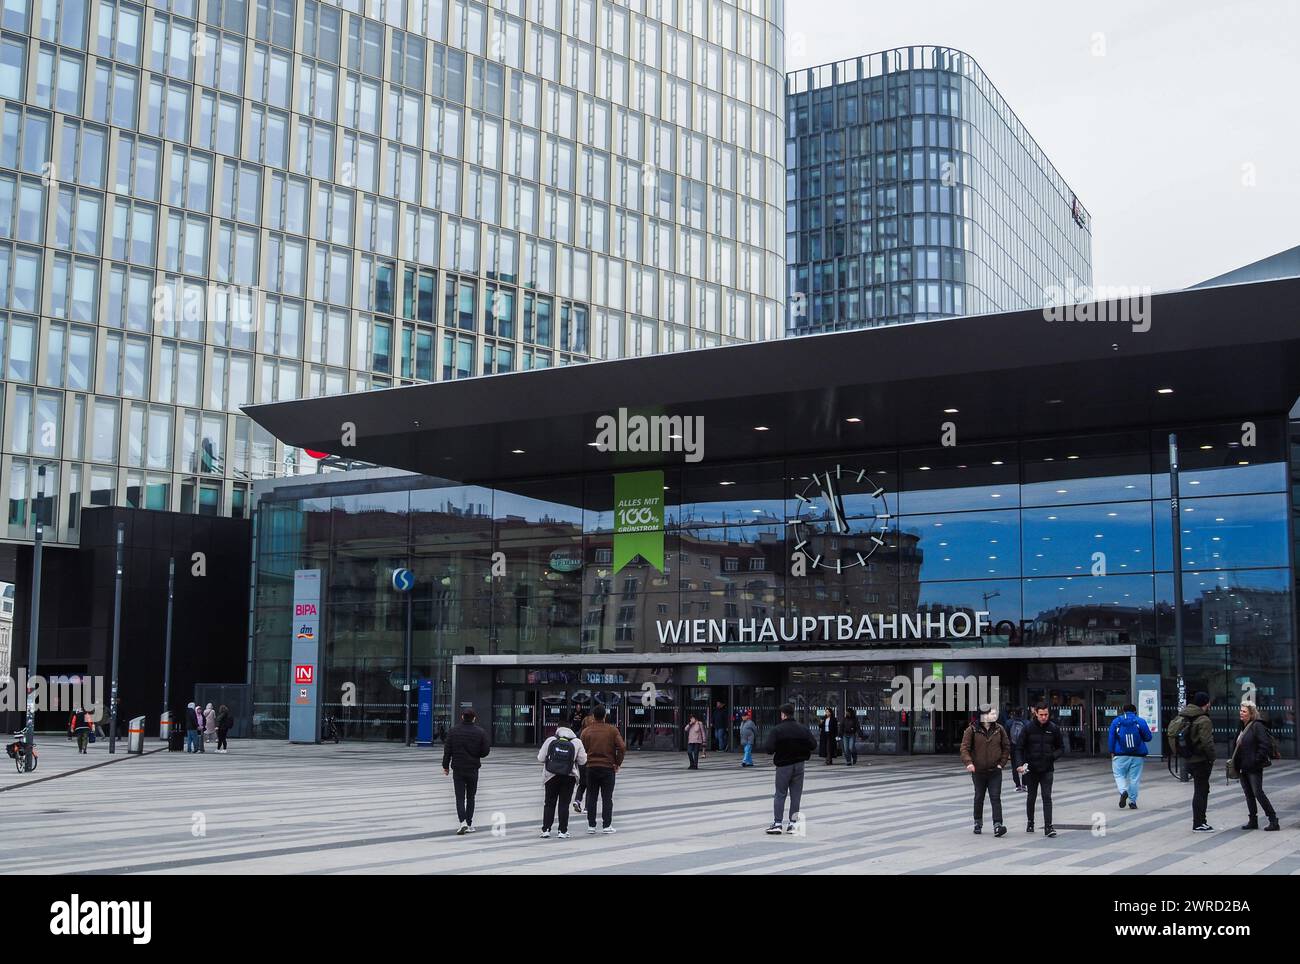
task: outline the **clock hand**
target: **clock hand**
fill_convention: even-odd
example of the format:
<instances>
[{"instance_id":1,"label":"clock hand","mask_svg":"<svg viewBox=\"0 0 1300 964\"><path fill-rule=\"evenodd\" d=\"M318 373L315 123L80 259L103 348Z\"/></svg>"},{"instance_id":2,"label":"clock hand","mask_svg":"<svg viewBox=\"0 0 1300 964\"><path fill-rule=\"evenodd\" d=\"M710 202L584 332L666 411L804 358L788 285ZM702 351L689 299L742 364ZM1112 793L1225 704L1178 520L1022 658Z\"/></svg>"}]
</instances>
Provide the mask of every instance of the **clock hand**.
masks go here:
<instances>
[{"instance_id":1,"label":"clock hand","mask_svg":"<svg viewBox=\"0 0 1300 964\"><path fill-rule=\"evenodd\" d=\"M827 470L826 479L826 487L827 501L831 512L834 528L837 533L842 533L845 528L843 523L842 510L840 506L840 499L834 488L831 474Z\"/></svg>"}]
</instances>

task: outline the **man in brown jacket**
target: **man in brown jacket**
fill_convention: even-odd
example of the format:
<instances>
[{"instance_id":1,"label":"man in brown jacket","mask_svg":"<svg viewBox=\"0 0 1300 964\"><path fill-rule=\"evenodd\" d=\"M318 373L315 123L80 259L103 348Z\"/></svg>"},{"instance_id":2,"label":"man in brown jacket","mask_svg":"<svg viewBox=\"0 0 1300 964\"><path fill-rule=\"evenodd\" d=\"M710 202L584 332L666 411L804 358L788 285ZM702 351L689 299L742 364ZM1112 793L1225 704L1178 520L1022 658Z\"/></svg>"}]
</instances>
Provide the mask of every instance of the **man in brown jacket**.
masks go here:
<instances>
[{"instance_id":1,"label":"man in brown jacket","mask_svg":"<svg viewBox=\"0 0 1300 964\"><path fill-rule=\"evenodd\" d=\"M1011 746L1007 732L997 721L997 712L994 707L981 714L980 723L972 722L963 733L960 749L960 755L967 771L971 773L975 790L974 807L974 833L981 835L985 794L991 798L995 837L1002 837L1007 831L1003 823L1000 795L1003 769L1010 762Z\"/></svg>"},{"instance_id":2,"label":"man in brown jacket","mask_svg":"<svg viewBox=\"0 0 1300 964\"><path fill-rule=\"evenodd\" d=\"M597 833L595 808L598 794L600 798L602 829L605 834L615 833L615 829L612 825L612 799L615 782L615 776L625 757L626 747L618 728L606 722L606 708L598 703L592 710L592 721L581 731L581 740L587 752L586 776L587 786L585 807L588 819L588 834Z\"/></svg>"}]
</instances>

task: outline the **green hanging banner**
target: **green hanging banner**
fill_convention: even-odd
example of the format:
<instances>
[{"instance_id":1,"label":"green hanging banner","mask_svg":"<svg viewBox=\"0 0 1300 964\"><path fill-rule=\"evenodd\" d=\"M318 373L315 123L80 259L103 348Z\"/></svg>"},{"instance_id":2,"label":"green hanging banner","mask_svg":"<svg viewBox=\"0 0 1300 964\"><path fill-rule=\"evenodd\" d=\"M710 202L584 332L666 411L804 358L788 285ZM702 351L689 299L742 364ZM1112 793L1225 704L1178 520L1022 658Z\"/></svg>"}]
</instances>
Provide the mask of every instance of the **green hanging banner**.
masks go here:
<instances>
[{"instance_id":1,"label":"green hanging banner","mask_svg":"<svg viewBox=\"0 0 1300 964\"><path fill-rule=\"evenodd\" d=\"M615 474L615 516L613 566L615 573L639 555L662 573L664 566L664 475L662 470Z\"/></svg>"}]
</instances>

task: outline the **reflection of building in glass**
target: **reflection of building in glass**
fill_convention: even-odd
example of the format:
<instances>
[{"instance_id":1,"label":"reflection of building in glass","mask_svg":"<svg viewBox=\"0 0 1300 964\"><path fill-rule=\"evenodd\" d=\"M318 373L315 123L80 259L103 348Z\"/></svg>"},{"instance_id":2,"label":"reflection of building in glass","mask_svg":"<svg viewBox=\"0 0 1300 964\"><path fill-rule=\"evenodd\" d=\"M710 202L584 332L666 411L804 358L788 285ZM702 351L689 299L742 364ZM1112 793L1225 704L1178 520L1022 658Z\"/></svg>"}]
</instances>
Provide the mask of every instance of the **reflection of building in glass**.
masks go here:
<instances>
[{"instance_id":1,"label":"reflection of building in glass","mask_svg":"<svg viewBox=\"0 0 1300 964\"><path fill-rule=\"evenodd\" d=\"M1140 644L1154 644L1156 634L1154 610L1132 606L1070 604L1037 613L1024 624L1025 644L1042 646L1094 644L1117 645Z\"/></svg>"},{"instance_id":2,"label":"reflection of building in glass","mask_svg":"<svg viewBox=\"0 0 1300 964\"><path fill-rule=\"evenodd\" d=\"M1200 603L1203 643L1266 650L1274 646L1289 633L1291 598L1288 592L1238 586L1226 587L1221 586L1203 591Z\"/></svg>"},{"instance_id":3,"label":"reflection of building in glass","mask_svg":"<svg viewBox=\"0 0 1300 964\"><path fill-rule=\"evenodd\" d=\"M6 582L0 584L0 679L9 675L11 658L15 591L14 584Z\"/></svg>"}]
</instances>

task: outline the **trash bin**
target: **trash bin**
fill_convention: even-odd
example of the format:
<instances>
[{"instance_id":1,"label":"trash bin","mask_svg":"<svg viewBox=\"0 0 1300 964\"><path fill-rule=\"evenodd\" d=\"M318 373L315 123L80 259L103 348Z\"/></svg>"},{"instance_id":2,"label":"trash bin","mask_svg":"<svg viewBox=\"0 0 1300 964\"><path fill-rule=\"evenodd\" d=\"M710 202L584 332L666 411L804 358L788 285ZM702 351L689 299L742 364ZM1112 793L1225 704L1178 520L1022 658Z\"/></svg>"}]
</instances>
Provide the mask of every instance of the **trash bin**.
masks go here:
<instances>
[{"instance_id":1,"label":"trash bin","mask_svg":"<svg viewBox=\"0 0 1300 964\"><path fill-rule=\"evenodd\" d=\"M128 753L142 754L144 745L144 716L133 717L129 722L128 733Z\"/></svg>"},{"instance_id":2,"label":"trash bin","mask_svg":"<svg viewBox=\"0 0 1300 964\"><path fill-rule=\"evenodd\" d=\"M170 717L170 711L166 711L162 713L160 724L160 732L159 737L162 742L167 743L169 738L172 725Z\"/></svg>"}]
</instances>

